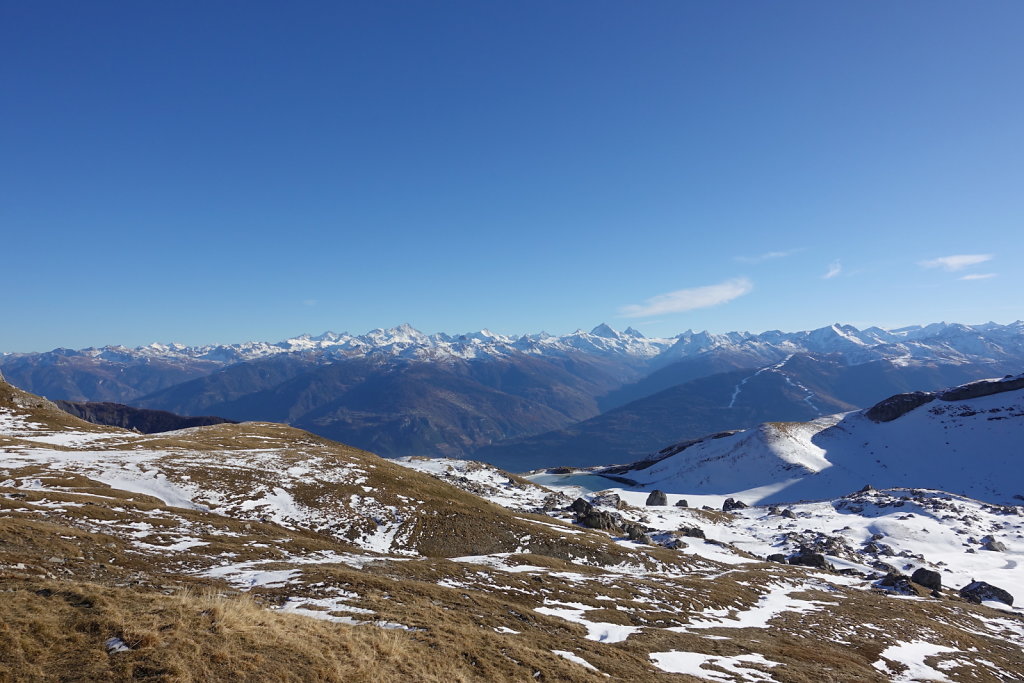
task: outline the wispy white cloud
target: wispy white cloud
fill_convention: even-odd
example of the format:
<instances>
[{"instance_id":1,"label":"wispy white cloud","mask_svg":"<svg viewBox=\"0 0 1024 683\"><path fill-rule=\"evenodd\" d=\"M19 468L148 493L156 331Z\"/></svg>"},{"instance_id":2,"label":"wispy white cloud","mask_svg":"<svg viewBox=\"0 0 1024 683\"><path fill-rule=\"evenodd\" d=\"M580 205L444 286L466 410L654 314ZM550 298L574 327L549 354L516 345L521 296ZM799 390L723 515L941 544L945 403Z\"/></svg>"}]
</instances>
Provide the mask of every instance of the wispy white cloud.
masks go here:
<instances>
[{"instance_id":1,"label":"wispy white cloud","mask_svg":"<svg viewBox=\"0 0 1024 683\"><path fill-rule=\"evenodd\" d=\"M622 316L632 318L655 316L670 313L678 313L720 305L752 291L753 285L748 278L735 278L718 284L674 291L652 297L641 304L629 305L619 309Z\"/></svg>"},{"instance_id":2,"label":"wispy white cloud","mask_svg":"<svg viewBox=\"0 0 1024 683\"><path fill-rule=\"evenodd\" d=\"M960 280L981 280L990 279L995 277L998 275L995 273L983 273L979 274L971 274L965 275L957 279Z\"/></svg>"},{"instance_id":3,"label":"wispy white cloud","mask_svg":"<svg viewBox=\"0 0 1024 683\"><path fill-rule=\"evenodd\" d=\"M824 279L831 279L837 276L842 273L842 265L838 260L831 263L826 273L821 277Z\"/></svg>"},{"instance_id":4,"label":"wispy white cloud","mask_svg":"<svg viewBox=\"0 0 1024 683\"><path fill-rule=\"evenodd\" d=\"M932 259L919 262L919 265L926 268L941 268L951 272L958 271L971 266L986 262L992 259L994 255L988 254L960 254Z\"/></svg>"},{"instance_id":5,"label":"wispy white cloud","mask_svg":"<svg viewBox=\"0 0 1024 683\"><path fill-rule=\"evenodd\" d=\"M736 256L735 260L742 263L754 264L772 260L781 259L796 253L800 249L792 249L794 250L780 251L773 251L753 256Z\"/></svg>"}]
</instances>

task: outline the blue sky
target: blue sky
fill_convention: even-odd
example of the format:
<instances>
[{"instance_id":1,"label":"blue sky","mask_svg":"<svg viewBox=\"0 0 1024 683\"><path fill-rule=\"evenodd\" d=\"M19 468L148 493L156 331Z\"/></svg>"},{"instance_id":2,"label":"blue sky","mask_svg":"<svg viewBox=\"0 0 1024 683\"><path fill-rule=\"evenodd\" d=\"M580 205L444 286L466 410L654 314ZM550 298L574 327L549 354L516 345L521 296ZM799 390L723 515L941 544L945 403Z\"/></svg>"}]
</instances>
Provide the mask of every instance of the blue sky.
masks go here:
<instances>
[{"instance_id":1,"label":"blue sky","mask_svg":"<svg viewBox=\"0 0 1024 683\"><path fill-rule=\"evenodd\" d=\"M6 2L0 5L0 231L6 286L0 289L0 352L172 340L193 343L271 340L327 329L356 332L408 322L425 331L565 332L603 322L660 336L693 329L806 329L834 322L889 326L938 321L1007 322L1024 317L1024 40L1024 4L1017 2L460 2L225 2Z\"/></svg>"}]
</instances>

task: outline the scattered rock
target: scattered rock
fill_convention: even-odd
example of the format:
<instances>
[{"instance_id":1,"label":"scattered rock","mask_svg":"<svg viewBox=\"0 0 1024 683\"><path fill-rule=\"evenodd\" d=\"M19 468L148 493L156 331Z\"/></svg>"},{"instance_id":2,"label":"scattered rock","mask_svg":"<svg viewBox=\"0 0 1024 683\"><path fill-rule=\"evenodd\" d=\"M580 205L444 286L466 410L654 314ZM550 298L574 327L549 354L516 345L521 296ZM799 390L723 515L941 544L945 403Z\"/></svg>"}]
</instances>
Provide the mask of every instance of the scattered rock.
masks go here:
<instances>
[{"instance_id":1,"label":"scattered rock","mask_svg":"<svg viewBox=\"0 0 1024 683\"><path fill-rule=\"evenodd\" d=\"M696 538L705 539L705 533L701 528L697 527L681 527L678 532L681 536Z\"/></svg>"},{"instance_id":2,"label":"scattered rock","mask_svg":"<svg viewBox=\"0 0 1024 683\"><path fill-rule=\"evenodd\" d=\"M651 492L646 500L646 506L663 506L668 505L667 495L663 491L655 489Z\"/></svg>"},{"instance_id":3,"label":"scattered rock","mask_svg":"<svg viewBox=\"0 0 1024 683\"><path fill-rule=\"evenodd\" d=\"M788 564L793 565L812 567L823 569L830 569L824 555L812 551L806 548L801 548L798 552L792 555L788 559Z\"/></svg>"},{"instance_id":4,"label":"scattered rock","mask_svg":"<svg viewBox=\"0 0 1024 683\"><path fill-rule=\"evenodd\" d=\"M616 509L621 509L626 506L618 494L612 493L601 493L593 496L591 500L592 504L596 506L603 506L612 507Z\"/></svg>"},{"instance_id":5,"label":"scattered rock","mask_svg":"<svg viewBox=\"0 0 1024 683\"><path fill-rule=\"evenodd\" d=\"M630 540L641 543L651 544L652 540L643 527L637 524L627 522L622 525L625 532Z\"/></svg>"},{"instance_id":6,"label":"scattered rock","mask_svg":"<svg viewBox=\"0 0 1024 683\"><path fill-rule=\"evenodd\" d=\"M919 568L911 575L911 581L934 591L940 591L942 587L941 582L941 573L923 568Z\"/></svg>"},{"instance_id":7,"label":"scattered rock","mask_svg":"<svg viewBox=\"0 0 1024 683\"><path fill-rule=\"evenodd\" d=\"M568 499L563 493L552 493L544 498L541 504L541 508L543 512L548 512L565 508Z\"/></svg>"},{"instance_id":8,"label":"scattered rock","mask_svg":"<svg viewBox=\"0 0 1024 683\"><path fill-rule=\"evenodd\" d=\"M786 555L779 553L768 555L766 561L779 563L786 564Z\"/></svg>"},{"instance_id":9,"label":"scattered rock","mask_svg":"<svg viewBox=\"0 0 1024 683\"><path fill-rule=\"evenodd\" d=\"M782 511L781 516L790 519L795 519L796 515L792 509L786 509Z\"/></svg>"},{"instance_id":10,"label":"scattered rock","mask_svg":"<svg viewBox=\"0 0 1024 683\"><path fill-rule=\"evenodd\" d=\"M876 587L883 588L901 594L909 595L918 593L913 586L909 577L896 572L891 572L875 583Z\"/></svg>"},{"instance_id":11,"label":"scattered rock","mask_svg":"<svg viewBox=\"0 0 1024 683\"><path fill-rule=\"evenodd\" d=\"M688 502L688 501L684 499L680 499L675 505L676 507L687 508L689 507Z\"/></svg>"},{"instance_id":12,"label":"scattered rock","mask_svg":"<svg viewBox=\"0 0 1024 683\"><path fill-rule=\"evenodd\" d=\"M990 551L997 552L1007 552L1007 547L1003 543L992 538L990 538L984 543L983 549Z\"/></svg>"},{"instance_id":13,"label":"scattered rock","mask_svg":"<svg viewBox=\"0 0 1024 683\"><path fill-rule=\"evenodd\" d=\"M571 511L578 514L583 515L590 513L593 509L593 505L582 498L578 498L567 508Z\"/></svg>"},{"instance_id":14,"label":"scattered rock","mask_svg":"<svg viewBox=\"0 0 1024 683\"><path fill-rule=\"evenodd\" d=\"M979 603L990 600L1001 602L1009 606L1013 606L1013 596L1006 591L997 587L982 581L973 581L959 591L959 595L965 599L972 602Z\"/></svg>"},{"instance_id":15,"label":"scattered rock","mask_svg":"<svg viewBox=\"0 0 1024 683\"><path fill-rule=\"evenodd\" d=\"M749 506L741 501L736 500L732 498L727 498L723 504L722 510L725 512L730 512L734 510L748 508Z\"/></svg>"}]
</instances>

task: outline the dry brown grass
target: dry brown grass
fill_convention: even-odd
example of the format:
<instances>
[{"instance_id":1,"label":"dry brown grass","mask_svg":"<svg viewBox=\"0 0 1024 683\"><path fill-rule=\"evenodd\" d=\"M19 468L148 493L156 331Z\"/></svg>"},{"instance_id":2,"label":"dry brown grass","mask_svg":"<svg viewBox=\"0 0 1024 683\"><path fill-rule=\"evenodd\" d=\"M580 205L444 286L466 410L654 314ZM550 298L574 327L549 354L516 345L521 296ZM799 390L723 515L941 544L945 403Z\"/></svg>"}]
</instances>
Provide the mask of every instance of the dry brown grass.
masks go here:
<instances>
[{"instance_id":1,"label":"dry brown grass","mask_svg":"<svg viewBox=\"0 0 1024 683\"><path fill-rule=\"evenodd\" d=\"M10 583L0 583L0 681L124 681L142 679L157 681L474 681L473 673L463 662L440 657L408 633L369 626L353 627L265 610L247 595L226 598L210 592L167 595L79 583L33 582ZM118 637L133 650L108 655L107 640Z\"/></svg>"}]
</instances>

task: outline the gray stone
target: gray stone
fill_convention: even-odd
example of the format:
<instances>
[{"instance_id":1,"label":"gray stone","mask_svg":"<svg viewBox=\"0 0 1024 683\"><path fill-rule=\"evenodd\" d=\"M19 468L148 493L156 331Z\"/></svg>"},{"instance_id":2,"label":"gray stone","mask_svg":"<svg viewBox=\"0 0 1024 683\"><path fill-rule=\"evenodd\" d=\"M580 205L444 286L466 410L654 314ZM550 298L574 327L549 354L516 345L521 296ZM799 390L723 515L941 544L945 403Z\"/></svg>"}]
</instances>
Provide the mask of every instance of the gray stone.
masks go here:
<instances>
[{"instance_id":1,"label":"gray stone","mask_svg":"<svg viewBox=\"0 0 1024 683\"><path fill-rule=\"evenodd\" d=\"M802 548L795 554L791 555L788 559L788 563L792 565L812 567L823 569L829 569L829 566L823 554L813 552L806 548Z\"/></svg>"},{"instance_id":2,"label":"gray stone","mask_svg":"<svg viewBox=\"0 0 1024 683\"><path fill-rule=\"evenodd\" d=\"M1013 606L1013 596L1006 591L997 587L982 581L973 581L959 591L960 596L969 601L977 603L990 600L1001 602L1009 606Z\"/></svg>"},{"instance_id":3,"label":"gray stone","mask_svg":"<svg viewBox=\"0 0 1024 683\"><path fill-rule=\"evenodd\" d=\"M941 590L942 586L941 579L941 574L937 572L923 568L919 568L911 575L911 581L925 587L936 591Z\"/></svg>"},{"instance_id":4,"label":"gray stone","mask_svg":"<svg viewBox=\"0 0 1024 683\"><path fill-rule=\"evenodd\" d=\"M734 510L747 508L749 506L741 501L734 499L730 497L725 500L723 504L722 510L725 512L730 512Z\"/></svg>"},{"instance_id":5,"label":"gray stone","mask_svg":"<svg viewBox=\"0 0 1024 683\"><path fill-rule=\"evenodd\" d=\"M646 506L663 506L668 505L667 495L662 490L653 490L646 499Z\"/></svg>"}]
</instances>

